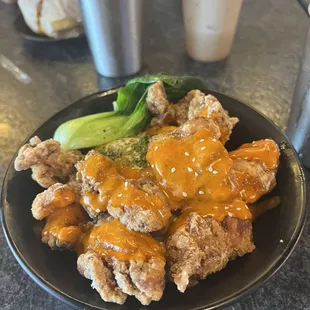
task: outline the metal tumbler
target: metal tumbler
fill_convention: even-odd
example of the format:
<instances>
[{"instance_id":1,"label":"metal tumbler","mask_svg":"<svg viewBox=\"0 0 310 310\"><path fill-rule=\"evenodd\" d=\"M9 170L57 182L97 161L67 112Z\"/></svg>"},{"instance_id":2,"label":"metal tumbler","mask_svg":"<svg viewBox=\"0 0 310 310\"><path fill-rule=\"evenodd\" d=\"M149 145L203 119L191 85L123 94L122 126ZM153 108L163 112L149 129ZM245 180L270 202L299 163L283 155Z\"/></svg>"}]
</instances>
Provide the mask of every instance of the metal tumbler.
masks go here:
<instances>
[{"instance_id":1,"label":"metal tumbler","mask_svg":"<svg viewBox=\"0 0 310 310\"><path fill-rule=\"evenodd\" d=\"M301 161L306 167L310 168L310 27L307 38L307 40L299 69L299 73L296 84L287 128L286 132L297 152L299 153Z\"/></svg>"},{"instance_id":2,"label":"metal tumbler","mask_svg":"<svg viewBox=\"0 0 310 310\"><path fill-rule=\"evenodd\" d=\"M84 26L96 69L99 74L109 77L119 77L133 74L139 71L142 65L141 56L142 24L142 0L80 0L80 5L83 18Z\"/></svg>"}]
</instances>

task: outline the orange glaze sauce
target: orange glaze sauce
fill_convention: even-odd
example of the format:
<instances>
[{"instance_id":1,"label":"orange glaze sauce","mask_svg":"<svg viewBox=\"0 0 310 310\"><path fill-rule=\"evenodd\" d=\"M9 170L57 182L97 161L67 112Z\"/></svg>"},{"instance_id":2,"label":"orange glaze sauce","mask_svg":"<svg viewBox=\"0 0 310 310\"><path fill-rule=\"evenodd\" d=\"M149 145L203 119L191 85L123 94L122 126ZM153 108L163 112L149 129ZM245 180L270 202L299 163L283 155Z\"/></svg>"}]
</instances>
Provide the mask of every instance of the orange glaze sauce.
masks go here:
<instances>
[{"instance_id":1,"label":"orange glaze sauce","mask_svg":"<svg viewBox=\"0 0 310 310\"><path fill-rule=\"evenodd\" d=\"M153 175L151 167L139 168L132 167L126 166L119 166L118 169L120 174L126 179L136 179L145 178L152 179L153 177Z\"/></svg>"},{"instance_id":2,"label":"orange glaze sauce","mask_svg":"<svg viewBox=\"0 0 310 310\"><path fill-rule=\"evenodd\" d=\"M236 199L231 202L218 202L210 201L206 202L197 200L192 202L186 207L182 211L181 216L176 219L172 224L169 230L169 235L174 233L179 228L185 225L187 219L190 213L197 213L203 217L211 217L220 222L223 221L226 216L229 216L238 218L241 220L252 220L252 215L248 207L245 202L239 199Z\"/></svg>"},{"instance_id":3,"label":"orange glaze sauce","mask_svg":"<svg viewBox=\"0 0 310 310\"><path fill-rule=\"evenodd\" d=\"M146 169L142 171L142 169L138 172L132 169L131 173L129 167L124 168L119 166L114 162L103 155L98 153L95 153L86 159L80 171L83 177L93 177L98 183L98 193L90 192L81 196L81 204L92 209L94 211L98 213L106 210L108 206L120 208L134 206L144 209L151 210L160 216L165 226L171 214L169 209L163 201L153 194L149 194L145 192L126 180L122 174L123 172L126 177L137 178L150 174L150 171Z\"/></svg>"},{"instance_id":4,"label":"orange glaze sauce","mask_svg":"<svg viewBox=\"0 0 310 310\"><path fill-rule=\"evenodd\" d=\"M266 140L261 140L250 143L243 144L241 147L236 150L229 153L230 157L233 159L238 159L255 160L261 162L265 164L267 168L272 169L276 169L278 165L280 153L277 144L273 140L265 139Z\"/></svg>"},{"instance_id":5,"label":"orange glaze sauce","mask_svg":"<svg viewBox=\"0 0 310 310\"><path fill-rule=\"evenodd\" d=\"M178 128L179 127L173 126L156 126L148 128L145 132L146 134L151 136L161 134L168 133L172 132Z\"/></svg>"},{"instance_id":6,"label":"orange glaze sauce","mask_svg":"<svg viewBox=\"0 0 310 310\"><path fill-rule=\"evenodd\" d=\"M150 258L155 257L165 260L165 253L163 245L148 234L132 231L126 228L117 218L111 221L104 223L99 226L95 226L86 234L81 239L81 244L79 247L79 251L85 252L91 250L102 256L114 257L121 261L138 260L146 260Z\"/></svg>"},{"instance_id":7,"label":"orange glaze sauce","mask_svg":"<svg viewBox=\"0 0 310 310\"><path fill-rule=\"evenodd\" d=\"M261 201L249 206L250 211L252 215L252 219L253 221L259 216L269 210L271 210L278 206L280 203L281 202L280 197L276 196L275 196L262 201Z\"/></svg>"},{"instance_id":8,"label":"orange glaze sauce","mask_svg":"<svg viewBox=\"0 0 310 310\"><path fill-rule=\"evenodd\" d=\"M238 189L234 181L234 175L232 169L232 161L222 143L213 138L211 131L207 129L202 129L191 136L183 140L178 140L171 137L151 144L147 154L147 160L151 165L154 174L157 181L168 196L170 201L179 201L191 199L197 196L200 200L227 201L231 200L238 195Z\"/></svg>"},{"instance_id":9,"label":"orange glaze sauce","mask_svg":"<svg viewBox=\"0 0 310 310\"><path fill-rule=\"evenodd\" d=\"M253 203L263 196L266 192L265 186L256 178L251 176L245 172L237 171L235 171L236 178L240 189L240 196L245 202L249 203Z\"/></svg>"},{"instance_id":10,"label":"orange glaze sauce","mask_svg":"<svg viewBox=\"0 0 310 310\"><path fill-rule=\"evenodd\" d=\"M222 123L221 118L222 120L222 117L220 113L214 112L210 115L209 116L208 109L209 111L208 107L205 107L199 112L198 117L203 117L211 119L217 124L218 124ZM219 140L224 144L228 139L230 134L230 132L229 128L221 125L219 127L221 134L221 136Z\"/></svg>"},{"instance_id":11,"label":"orange glaze sauce","mask_svg":"<svg viewBox=\"0 0 310 310\"><path fill-rule=\"evenodd\" d=\"M43 207L40 213L40 217L37 217L37 219L41 220L45 218L51 214L52 211L53 213L54 208L62 208L67 206L73 203L77 200L77 196L74 190L70 188L58 188L54 193L51 200L47 200L44 204L44 209Z\"/></svg>"},{"instance_id":12,"label":"orange glaze sauce","mask_svg":"<svg viewBox=\"0 0 310 310\"><path fill-rule=\"evenodd\" d=\"M146 193L138 188L138 187L130 183L124 184L115 190L110 200L110 206L122 208L124 206L136 206L145 209L150 210L156 214L162 219L163 225L166 225L171 215L171 213L169 209L163 201L155 195Z\"/></svg>"},{"instance_id":13,"label":"orange glaze sauce","mask_svg":"<svg viewBox=\"0 0 310 310\"><path fill-rule=\"evenodd\" d=\"M58 208L62 208L71 204L75 202L77 198L77 196L74 190L70 188L60 188L55 191L52 199L50 202L50 204L54 207Z\"/></svg>"},{"instance_id":14,"label":"orange glaze sauce","mask_svg":"<svg viewBox=\"0 0 310 310\"><path fill-rule=\"evenodd\" d=\"M229 153L230 157L235 160L241 159L246 160L255 161L263 163L269 169L276 169L278 165L280 153L277 145L274 141L266 139L266 140L255 141L251 143L244 144L238 149ZM253 177L247 173L236 170L236 176L240 189L240 195L242 199L249 203L253 203L266 193L266 189L263 183L259 181L259 179Z\"/></svg>"},{"instance_id":15,"label":"orange glaze sauce","mask_svg":"<svg viewBox=\"0 0 310 310\"><path fill-rule=\"evenodd\" d=\"M46 224L42 232L42 238L46 236L51 234L61 242L73 244L77 242L81 235L81 230L78 225L82 224L83 222L87 221L88 217L84 209L78 204L71 204L71 205L58 209L49 216L46 221Z\"/></svg>"}]
</instances>

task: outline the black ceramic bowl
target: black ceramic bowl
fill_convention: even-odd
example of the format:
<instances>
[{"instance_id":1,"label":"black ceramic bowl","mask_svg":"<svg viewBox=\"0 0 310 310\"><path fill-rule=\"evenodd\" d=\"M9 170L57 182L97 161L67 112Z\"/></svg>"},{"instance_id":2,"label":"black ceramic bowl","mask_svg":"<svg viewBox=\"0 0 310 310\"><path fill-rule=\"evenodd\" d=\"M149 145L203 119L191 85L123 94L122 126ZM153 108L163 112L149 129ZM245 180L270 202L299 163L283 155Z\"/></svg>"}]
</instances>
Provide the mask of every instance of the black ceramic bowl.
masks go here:
<instances>
[{"instance_id":1,"label":"black ceramic bowl","mask_svg":"<svg viewBox=\"0 0 310 310\"><path fill-rule=\"evenodd\" d=\"M256 249L253 253L237 259L229 264L224 270L210 276L193 288L189 289L183 294L179 293L174 284L168 282L161 302L152 302L148 309L211 309L231 303L252 291L262 284L278 270L291 253L301 234L305 218L305 179L299 162L295 152L287 139L276 126L259 113L248 106L226 96L212 92L204 91L214 94L229 112L240 119L234 130L228 146L230 150L246 142L266 138L274 139L281 146L281 153L279 171L277 175L277 186L272 193L281 197L280 206L264 214L255 221L253 226ZM2 193L2 216L3 226L7 241L16 259L33 280L50 293L69 304L82 307L92 307L98 309L111 309L120 310L145 308L133 298L128 298L125 304L121 306L102 301L98 293L90 287L90 282L79 275L76 269L76 257L74 253L56 251L52 251L40 241L37 224L31 214L30 208L33 199L42 189L32 180L30 171L20 172L14 172L13 161L9 167L5 178ZM57 126L69 119L93 113L112 110L112 103L117 98L115 93L96 93L77 102L66 108L54 116L37 129L31 136L38 135L42 140L51 138Z\"/></svg>"}]
</instances>

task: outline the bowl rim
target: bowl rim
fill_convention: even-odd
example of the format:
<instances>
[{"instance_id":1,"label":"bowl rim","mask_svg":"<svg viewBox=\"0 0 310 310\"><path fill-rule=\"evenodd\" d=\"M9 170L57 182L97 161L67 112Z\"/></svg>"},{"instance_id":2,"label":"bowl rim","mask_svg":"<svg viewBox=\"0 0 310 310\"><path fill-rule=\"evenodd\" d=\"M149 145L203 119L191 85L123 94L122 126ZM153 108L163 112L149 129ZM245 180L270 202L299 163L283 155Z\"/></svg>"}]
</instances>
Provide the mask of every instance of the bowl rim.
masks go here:
<instances>
[{"instance_id":1,"label":"bowl rim","mask_svg":"<svg viewBox=\"0 0 310 310\"><path fill-rule=\"evenodd\" d=\"M288 138L274 122L255 108L232 97L207 89L203 89L202 91L211 93L215 96L225 97L244 105L258 114L268 122L277 131L283 136L286 143L293 153L292 157L297 165L297 169L299 172L300 180L302 188L300 198L300 212L297 224L291 237L282 255L259 277L251 284L243 289L225 298L219 303L214 302L207 308L200 306L190 309L195 310L208 310L222 308L230 305L254 292L271 278L286 262L294 250L302 234L304 227L307 213L306 202L306 179L303 169L296 151ZM5 238L10 249L17 262L33 281L50 294L68 305L72 306L77 309L86 308L103 310L104 308L89 304L67 294L56 287L47 281L27 263L22 254L17 247L12 238L5 218L4 206L7 205L6 198L7 193L8 175L13 166L17 154L20 147L26 143L33 135L35 131L41 127L53 117L61 113L69 107L82 102L86 104L96 98L108 96L117 92L120 87L96 92L82 98L65 107L53 115L42 122L23 142L14 154L9 164L4 177L1 190L1 197L0 204L1 210L0 217Z\"/></svg>"}]
</instances>

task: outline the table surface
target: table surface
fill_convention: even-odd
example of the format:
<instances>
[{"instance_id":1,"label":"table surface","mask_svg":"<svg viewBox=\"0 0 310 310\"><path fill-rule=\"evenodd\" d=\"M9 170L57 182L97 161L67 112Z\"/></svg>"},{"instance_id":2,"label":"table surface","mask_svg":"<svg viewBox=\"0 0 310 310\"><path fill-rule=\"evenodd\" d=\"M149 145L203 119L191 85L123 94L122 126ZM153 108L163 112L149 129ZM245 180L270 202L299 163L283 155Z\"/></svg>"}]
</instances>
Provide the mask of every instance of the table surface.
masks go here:
<instances>
[{"instance_id":1,"label":"table surface","mask_svg":"<svg viewBox=\"0 0 310 310\"><path fill-rule=\"evenodd\" d=\"M144 12L145 16L143 54L144 67L141 73L154 73L162 71L177 75L199 75L205 79L209 88L246 102L261 111L283 129L285 128L301 56L308 28L307 17L295 1L289 0L245 0L242 9L238 29L230 57L224 61L211 64L203 64L192 61L186 55L184 45L184 34L180 1L149 0ZM6 56L31 77L32 81L28 86L18 81L7 71L0 66L0 83L1 87L0 108L0 184L3 179L7 165L20 144L38 125L58 111L80 98L101 89L106 89L121 85L127 79L111 79L98 77L95 72L86 40L43 44L24 41L14 30L13 23L18 13L17 5L7 5L0 3L0 53ZM310 212L303 234L294 252L280 271L258 290L227 309L310 309ZM21 269L7 247L2 230L0 230L0 304L4 310L15 309L69 309L69 307L48 294L37 286ZM308 181L308 193L310 188Z\"/></svg>"}]
</instances>

